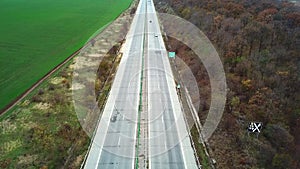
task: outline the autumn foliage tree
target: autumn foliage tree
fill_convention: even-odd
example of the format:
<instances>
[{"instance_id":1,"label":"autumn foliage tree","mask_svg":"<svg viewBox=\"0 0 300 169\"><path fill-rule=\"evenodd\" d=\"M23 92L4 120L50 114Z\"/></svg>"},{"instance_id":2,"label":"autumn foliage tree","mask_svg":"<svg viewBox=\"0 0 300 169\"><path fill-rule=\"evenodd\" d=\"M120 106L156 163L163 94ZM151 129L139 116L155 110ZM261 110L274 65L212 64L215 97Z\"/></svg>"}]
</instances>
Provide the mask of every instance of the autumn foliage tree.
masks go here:
<instances>
[{"instance_id":1,"label":"autumn foliage tree","mask_svg":"<svg viewBox=\"0 0 300 169\"><path fill-rule=\"evenodd\" d=\"M238 1L234 0L165 0L173 9L177 14L193 23L203 31L215 46L223 62L230 94L225 114L226 116L224 122L229 129L224 131L226 134L237 135L238 131L232 132L229 126L233 124L237 127L236 121L242 119L250 121L262 121L266 127L259 148L255 147L251 148L257 156L257 163L251 162L252 168L289 168L293 169L300 168L300 139L299 135L300 127L300 118L299 107L300 99L299 76L300 72L299 68L300 38L300 7L286 1L262 0L242 0ZM200 74L196 71L201 71L200 68L193 70L195 74ZM240 152L235 154L243 153L245 150L235 150ZM244 130L242 123L239 131ZM240 144L247 144L243 139ZM227 163L233 164L232 160ZM235 146L234 143L231 148Z\"/></svg>"}]
</instances>

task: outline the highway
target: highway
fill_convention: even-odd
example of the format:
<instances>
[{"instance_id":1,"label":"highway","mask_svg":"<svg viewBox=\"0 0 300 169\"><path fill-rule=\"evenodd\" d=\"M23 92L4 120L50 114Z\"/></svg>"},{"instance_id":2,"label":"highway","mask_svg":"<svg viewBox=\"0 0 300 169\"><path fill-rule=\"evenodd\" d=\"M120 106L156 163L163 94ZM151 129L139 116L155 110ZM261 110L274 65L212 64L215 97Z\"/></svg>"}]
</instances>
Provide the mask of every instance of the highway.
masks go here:
<instances>
[{"instance_id":1,"label":"highway","mask_svg":"<svg viewBox=\"0 0 300 169\"><path fill-rule=\"evenodd\" d=\"M168 169L189 169L198 168L184 119L176 89L176 85L173 76L167 53L161 33L154 5L152 0L140 0L137 10L124 44L123 56L117 71L109 96L99 123L97 127L93 141L85 163L84 168L89 169L93 168L108 169L116 168L121 169L137 168ZM146 120L147 122L140 125L140 118L139 113L147 115ZM140 138L139 127L146 130L147 134L141 134L145 138ZM138 163L138 161L144 160L147 165ZM147 106L141 106L145 109L140 110L141 104L147 104ZM140 141L140 139L147 139L148 141ZM141 100L144 96L148 99Z\"/></svg>"},{"instance_id":2,"label":"highway","mask_svg":"<svg viewBox=\"0 0 300 169\"><path fill-rule=\"evenodd\" d=\"M147 3L147 25L148 45L147 49L148 53L146 58L147 60L147 69L148 97L149 133L149 168L158 169L178 169L187 168L189 169L198 168L196 162L191 145L179 100L177 95L176 86L170 64L168 58L168 56L161 33L158 20L153 2L152 0L148 0Z\"/></svg>"},{"instance_id":3,"label":"highway","mask_svg":"<svg viewBox=\"0 0 300 169\"><path fill-rule=\"evenodd\" d=\"M105 107L101 119L97 128L95 136L86 161L84 168L89 169L94 168L107 169L105 168L113 169L111 168L126 169L133 168L135 160L135 151L137 124L138 107L139 101L140 85L141 81L138 73L141 72L142 60L141 56L143 49L144 30L145 14L145 1L141 1L139 5L128 34L124 46L123 56L120 63Z\"/></svg>"}]
</instances>

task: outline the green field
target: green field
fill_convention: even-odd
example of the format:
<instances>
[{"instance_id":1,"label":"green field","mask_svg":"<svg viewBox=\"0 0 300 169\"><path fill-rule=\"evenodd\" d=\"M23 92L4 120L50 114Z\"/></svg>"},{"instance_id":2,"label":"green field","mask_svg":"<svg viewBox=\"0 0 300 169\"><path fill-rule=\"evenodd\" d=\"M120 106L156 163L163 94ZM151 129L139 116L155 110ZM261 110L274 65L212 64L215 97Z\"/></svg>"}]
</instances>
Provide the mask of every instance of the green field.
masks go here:
<instances>
[{"instance_id":1,"label":"green field","mask_svg":"<svg viewBox=\"0 0 300 169\"><path fill-rule=\"evenodd\" d=\"M58 64L83 45L94 32L114 19L129 6L132 0L63 0L59 1L47 0L1 0L0 3L0 91L0 110L22 93L43 76Z\"/></svg>"}]
</instances>

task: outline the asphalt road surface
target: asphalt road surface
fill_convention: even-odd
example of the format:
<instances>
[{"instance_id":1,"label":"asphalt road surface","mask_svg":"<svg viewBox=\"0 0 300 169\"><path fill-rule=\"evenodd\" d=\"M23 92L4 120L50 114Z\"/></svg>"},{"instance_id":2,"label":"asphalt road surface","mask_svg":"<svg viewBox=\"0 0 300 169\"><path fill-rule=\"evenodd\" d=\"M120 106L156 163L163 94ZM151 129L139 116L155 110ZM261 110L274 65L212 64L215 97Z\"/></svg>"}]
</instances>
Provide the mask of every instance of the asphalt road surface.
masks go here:
<instances>
[{"instance_id":1,"label":"asphalt road surface","mask_svg":"<svg viewBox=\"0 0 300 169\"><path fill-rule=\"evenodd\" d=\"M145 1L141 1L137 9L137 12L134 18L124 45L124 52L113 84L105 107L100 121L89 153L84 168L89 169L93 168L110 169L116 168L121 169L128 169L134 167L135 157L136 132L137 130L137 120L140 86L141 81L139 77L141 72L142 60L141 56L143 49L144 30L145 14L146 4L145 6Z\"/></svg>"},{"instance_id":2,"label":"asphalt road surface","mask_svg":"<svg viewBox=\"0 0 300 169\"><path fill-rule=\"evenodd\" d=\"M179 169L186 168L190 169L194 168L198 168L196 162L193 150L190 141L183 116L182 110L178 98L176 88L166 49L162 37L155 9L152 0L147 0L147 20L149 21L147 25L148 45L147 63L148 95L149 134L149 162L150 160L149 168L158 169Z\"/></svg>"},{"instance_id":3,"label":"asphalt road surface","mask_svg":"<svg viewBox=\"0 0 300 169\"><path fill-rule=\"evenodd\" d=\"M90 150L84 168L90 169L92 168L111 169L116 168L123 169L135 168L136 164L137 151L136 147L137 143L139 119L138 120L141 86L144 81L147 83L147 92L143 93L147 95L147 109L140 112L147 111L148 119L148 143L147 148L148 168L159 169L189 169L198 168L196 164L194 153L191 145L179 100L177 94L176 87L167 54L161 34L156 12L152 0L141 0L139 4L124 45L123 55L105 107L100 121ZM144 71L144 77L142 82L141 76ZM145 61L143 67L142 61Z\"/></svg>"}]
</instances>

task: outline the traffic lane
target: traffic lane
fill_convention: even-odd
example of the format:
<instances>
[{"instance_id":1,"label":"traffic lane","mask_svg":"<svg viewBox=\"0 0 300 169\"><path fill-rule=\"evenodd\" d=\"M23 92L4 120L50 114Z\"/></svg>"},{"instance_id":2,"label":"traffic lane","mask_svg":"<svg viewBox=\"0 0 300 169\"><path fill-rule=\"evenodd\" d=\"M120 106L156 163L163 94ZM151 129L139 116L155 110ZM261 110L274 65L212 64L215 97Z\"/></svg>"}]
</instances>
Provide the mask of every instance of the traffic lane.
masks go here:
<instances>
[{"instance_id":1,"label":"traffic lane","mask_svg":"<svg viewBox=\"0 0 300 169\"><path fill-rule=\"evenodd\" d=\"M168 91L168 94L163 96L168 98L164 99L167 100L169 104L168 103L168 107L171 111L167 113L169 114L170 120L174 120L172 124L173 125L168 127L174 127L176 130L175 120L172 108L171 100L170 96L169 89L166 78L169 76L171 76L171 74L167 74L164 70L161 74L159 82L161 83L161 89L164 91ZM154 60L154 65L157 65L157 68L160 69L166 70L163 59L166 59L164 55L163 56L164 52L159 50L158 50L156 51L152 51L153 54L152 55L150 54L153 58L154 55L156 58L152 60ZM161 46L160 43L159 39L154 37L149 37L153 39L154 39L155 49L159 48ZM181 140L177 140L177 144L179 141ZM163 84L165 85L162 85Z\"/></svg>"},{"instance_id":2,"label":"traffic lane","mask_svg":"<svg viewBox=\"0 0 300 169\"><path fill-rule=\"evenodd\" d=\"M181 161L179 161L177 160L181 158L180 155L178 153L178 149L180 149L179 145L176 146L178 147L174 147L168 150L168 151L156 156L151 156L151 168L156 169L181 169L185 168L184 165L185 164ZM175 154L171 156L170 156L171 154Z\"/></svg>"},{"instance_id":3,"label":"traffic lane","mask_svg":"<svg viewBox=\"0 0 300 169\"><path fill-rule=\"evenodd\" d=\"M165 134L162 130L163 128L163 123L161 118L163 109L162 106L163 101L160 99L163 99L159 97L161 90L158 89L159 83L159 82L156 78L159 72L155 66L157 66L158 65L151 63L153 62L152 57L153 57L148 50L147 60L148 66L147 64L148 76L147 75L148 83L148 96L149 126L149 153L151 153L149 156L149 162L150 168L154 168L152 166L152 156L160 153L160 151L158 151L166 146L165 139L166 141ZM158 164L154 167L157 168L163 168L160 163L156 163ZM148 49L149 49L150 43L149 41L148 45Z\"/></svg>"},{"instance_id":4,"label":"traffic lane","mask_svg":"<svg viewBox=\"0 0 300 169\"><path fill-rule=\"evenodd\" d=\"M120 163L120 158L117 156L122 155L127 156L133 158L134 156L135 142L135 135L136 125L138 106L138 99L139 93L137 89L139 88L139 81L137 80L134 81L134 86L129 86L130 80L134 75L134 72L139 71L140 64L140 60L135 58L139 57L133 56L128 58L127 65L129 64L132 66L126 66L125 73L123 77L122 84L115 103L115 110L112 114L120 117L114 122L110 121L104 145L103 144L103 149L107 151L113 153L107 154L105 153L101 155L99 163L101 164L107 164L107 161L110 161L110 164L116 164ZM128 100L128 95L132 95L133 100ZM120 140L127 144L119 145ZM130 94L127 93L130 92ZM124 161L124 159L121 160Z\"/></svg>"},{"instance_id":5,"label":"traffic lane","mask_svg":"<svg viewBox=\"0 0 300 169\"><path fill-rule=\"evenodd\" d=\"M111 121L109 129L107 132L106 139L101 156L98 167L99 165L103 168L111 168L113 166L119 168L130 168L132 165L132 158L134 158L134 153L133 148L135 145L134 139L131 139L134 137L135 133L133 129L135 129L135 124L132 120L125 117L127 113L128 114L133 112L137 112L137 110L129 109L125 109L119 110L115 109L113 115L118 115L114 122ZM122 108L129 103L123 102L124 105L118 105ZM122 95L123 99L127 95ZM129 156L131 158L125 158Z\"/></svg>"},{"instance_id":6,"label":"traffic lane","mask_svg":"<svg viewBox=\"0 0 300 169\"><path fill-rule=\"evenodd\" d=\"M94 142L91 148L89 157L88 158L86 168L92 168L89 166L96 166L98 162L99 157L102 154L98 154L103 150L102 146L106 146L105 145L107 141L106 138L102 138L100 137L106 136L109 132L110 114L112 113L107 113L112 111L114 110L110 107L114 107L114 103L112 103L112 98L111 100L112 95L119 95L115 93L117 87L117 90L124 88L128 89L128 87L123 85L125 84L122 80L130 78L132 76L127 72L129 71L124 71L123 77L121 81L117 78L121 76L117 76L116 77L115 81L116 81L120 84L113 84L112 90L109 97L108 102L105 109L98 128L97 127L96 135L93 141ZM128 60L123 61L123 65L120 65L120 67L126 67L126 65L131 64L127 62ZM134 68L138 66L127 66L127 69L131 67ZM104 132L106 131L106 127L108 132ZM119 97L117 96L112 96L115 97ZM120 99L123 100L125 99ZM103 130L105 131L100 131ZM103 139L103 144L102 142Z\"/></svg>"},{"instance_id":7,"label":"traffic lane","mask_svg":"<svg viewBox=\"0 0 300 169\"><path fill-rule=\"evenodd\" d=\"M151 135L150 145L151 151L151 163L155 164L153 168L158 168L158 166L156 165L162 165L159 168L168 168L169 164L177 164L175 166L171 165L171 168L184 168L183 166L183 162L181 152L178 146L179 141L178 138L177 132L175 128L176 127L171 127L169 126L174 126L174 119L172 119L171 114L168 110L163 112L163 116L161 116L165 118L160 118L151 123L150 129Z\"/></svg>"},{"instance_id":8,"label":"traffic lane","mask_svg":"<svg viewBox=\"0 0 300 169\"><path fill-rule=\"evenodd\" d=\"M141 0L135 14L141 14L146 12L146 0Z\"/></svg>"},{"instance_id":9,"label":"traffic lane","mask_svg":"<svg viewBox=\"0 0 300 169\"><path fill-rule=\"evenodd\" d=\"M184 118L183 113L181 108L176 90L175 91L176 86L172 75L172 71L169 62L167 54L167 52L161 52L161 57L160 57L163 61L161 62L165 64L164 69L165 70L167 75L166 78L168 85L167 89L172 90L169 95L171 100L171 96L172 98L172 102L175 103L179 103L173 105L173 117L176 117L176 123L174 123L174 127L177 128L177 132L179 140L175 143L171 143L174 144L178 143L180 144L178 149L181 153L183 157L184 164L186 168L198 168L195 159L194 152L191 145L191 141L189 137ZM157 43L162 43L163 41L161 37L159 37ZM163 45L161 48L165 48Z\"/></svg>"},{"instance_id":10,"label":"traffic lane","mask_svg":"<svg viewBox=\"0 0 300 169\"><path fill-rule=\"evenodd\" d=\"M187 168L198 168L195 159L194 152L192 148L191 143L186 126L186 125L181 107L178 98L178 96L175 89L176 87L174 80L171 75L172 75L172 73L169 62L166 52L161 52L162 57L160 57L163 61L166 73L167 76L165 76L166 81L169 81L170 85L168 85L167 89L169 89L169 98L172 100L173 99L172 103L178 103L173 105L173 109L176 109L172 111L173 117L176 117L176 123L174 123L174 127L177 128L177 134L179 139L177 143L172 143L173 145L179 143L177 147L178 151L180 151L181 152L184 163L182 164ZM161 42L163 40L161 39L157 39ZM172 93L170 90L173 90Z\"/></svg>"},{"instance_id":11,"label":"traffic lane","mask_svg":"<svg viewBox=\"0 0 300 169\"><path fill-rule=\"evenodd\" d=\"M174 117L173 114L172 106L170 97L169 92L168 93L168 95L162 95L167 102L167 108L165 112L164 110L165 124L164 122L165 128L165 132L167 140L166 141L169 151L164 155L167 155L169 160L169 164L175 164L177 165L171 167L175 168L184 168L183 158L182 157L182 153L179 146L178 145L180 141L178 137L178 132L176 128L176 122ZM166 76L170 76L164 72L163 76L160 76L161 87L163 91L170 91L167 85ZM162 57L163 56L159 55L158 56L157 62L159 62L163 63L162 61ZM160 161L163 158L159 158Z\"/></svg>"},{"instance_id":12,"label":"traffic lane","mask_svg":"<svg viewBox=\"0 0 300 169\"><path fill-rule=\"evenodd\" d=\"M102 151L102 156L104 156L100 158L99 164L99 168L122 168L126 169L129 168L133 168L133 157L123 156L119 154L111 153L114 152L120 151L125 152L131 152L132 148L129 146L128 145L134 146L136 144L130 139L126 141L126 139L120 139L116 142L118 142L118 144L114 144L110 145L111 147L108 147L109 145ZM134 155L134 154L135 153L131 154Z\"/></svg>"},{"instance_id":13,"label":"traffic lane","mask_svg":"<svg viewBox=\"0 0 300 169\"><path fill-rule=\"evenodd\" d=\"M166 120L165 121L165 128L166 136L167 140L166 140L169 150L167 154L168 154L169 162L171 164L177 164L174 166L171 167L173 168L184 168L184 161L182 157L182 153L180 147L179 146L180 141L181 141L178 136L178 132L176 128L176 123L175 119L173 115L173 111L172 106L170 100L170 95L165 95L163 96L168 98L167 99L169 102L167 111L164 112L165 118L170 118ZM166 85L166 79L164 78L160 79L163 81ZM162 90L167 90L169 89L165 86L164 86L161 88L166 87ZM159 158L160 160L162 159L160 158Z\"/></svg>"},{"instance_id":14,"label":"traffic lane","mask_svg":"<svg viewBox=\"0 0 300 169\"><path fill-rule=\"evenodd\" d=\"M144 26L145 18L145 14L138 14L137 17L138 17L137 21L133 26L135 27L134 31L133 31L125 38L129 39L133 39L131 41L130 49L128 54L132 54L136 52L141 52L143 49L143 42L144 32L145 24Z\"/></svg>"},{"instance_id":15,"label":"traffic lane","mask_svg":"<svg viewBox=\"0 0 300 169\"><path fill-rule=\"evenodd\" d=\"M149 0L147 0L147 13L156 13L155 8L153 1Z\"/></svg>"},{"instance_id":16,"label":"traffic lane","mask_svg":"<svg viewBox=\"0 0 300 169\"><path fill-rule=\"evenodd\" d=\"M172 108L175 108L176 110L173 114L177 119L177 123L175 123L179 126L173 126L178 128L178 129L177 133L179 138L184 140L179 140L180 144L177 145L177 150L181 152L184 157L184 160L186 168L197 168L197 166L195 162L194 153L191 147L190 139L188 136L187 131L183 117L183 115L181 111L180 106L176 105ZM158 40L157 43L152 43L154 44L152 48L159 50L164 50L160 53L162 53L162 57L161 57L164 61L165 65L164 69L167 73L171 75L172 72L170 66L167 55L167 51L165 51L165 48L163 40L161 36L160 35L160 29L156 15L156 13L152 14L148 14L148 16L153 24L149 23L148 27L150 27L149 30L149 37L151 37L150 34L159 35L155 38ZM168 78L168 82L173 81L173 83L167 88L171 87L173 91L172 90L172 95L170 92L170 97L176 97L174 102L179 103L177 94L175 88L175 84L172 77L167 76ZM148 5L148 9L146 10L150 11L149 8L152 7L155 12L154 6L152 6ZM154 41L155 37L153 40ZM170 143L173 144L175 143ZM177 98L177 102L176 101Z\"/></svg>"},{"instance_id":17,"label":"traffic lane","mask_svg":"<svg viewBox=\"0 0 300 169\"><path fill-rule=\"evenodd\" d=\"M124 156L134 158L135 138L136 123L135 122L132 117L128 118L126 114L137 114L137 109L135 110L123 110L124 115L122 115L122 113L116 118L114 122L111 122L106 136L105 142L102 149L115 154L111 156L109 161L116 163L120 162L118 156ZM106 162L109 160L105 160L108 158L105 154L101 154L100 160L100 164L102 162ZM125 103L123 104L127 104L129 103ZM118 112L120 111L119 109ZM135 119L136 121L136 116Z\"/></svg>"},{"instance_id":18,"label":"traffic lane","mask_svg":"<svg viewBox=\"0 0 300 169\"><path fill-rule=\"evenodd\" d=\"M176 127L174 127L174 122L175 124L174 118L172 115L172 110L170 100L168 96L168 92L161 95L160 93L159 98L154 98L152 102L150 99L150 104L156 105L160 105L160 110L158 107L154 112L162 112L161 120L156 120L150 123L151 124L150 128L150 132L154 130L156 132L150 135L153 138L156 133L157 135L157 130L161 130L159 134L165 136L155 139L155 138L150 140L154 140L153 141L150 146L152 155L159 153L165 152L167 150L171 148L171 150L166 153L159 156L151 159L151 163L156 167L163 168L169 167L168 163L169 164L177 163L174 166L170 165L174 168L182 168L183 166L177 161L182 161L182 157L181 154L180 149L176 148L175 142L179 143ZM155 51L150 51L149 58L149 65L154 65L155 69L150 68L150 72L154 72L149 75L151 85L149 87L154 89L157 85L156 81L160 87L161 91L168 91L165 78L166 75L164 71L161 71L164 68L159 54L155 53ZM163 103L166 105L159 104L161 103L154 100L167 100ZM163 109L167 109L164 112ZM159 71L154 71L158 69ZM155 79L150 79L154 77ZM149 113L152 114L152 112ZM151 146L154 145L154 147Z\"/></svg>"},{"instance_id":19,"label":"traffic lane","mask_svg":"<svg viewBox=\"0 0 300 169\"><path fill-rule=\"evenodd\" d=\"M184 164L183 161L178 163L178 159L182 159L182 152L180 148L180 146L177 132L171 133L173 132L167 132L166 135L170 134L168 135L170 136L166 138L166 142L163 144L165 145L167 144L172 146L177 145L171 149L168 153L162 155L157 158L156 156L156 159L158 159L158 163L156 163L155 157L152 161L152 163L160 164L158 165L160 166L152 165L152 166L165 168L168 166L169 167L176 168L174 167L184 168ZM157 21L154 16L153 18L148 16L149 20L151 20L153 24L149 23L149 30L148 28L149 34L149 38L150 48L158 50L157 52L156 50L156 54L160 54L160 53L159 49L163 49L163 44L160 44L161 41L155 39L156 35L160 36L160 32ZM176 129L176 125L174 126L175 121L174 120L173 111L171 110L168 114L166 111L166 117L170 117L170 120L164 120L165 130L167 131L170 126L172 126ZM162 163L166 162L167 161L169 162L165 163L167 166L162 167ZM165 67L163 66L158 66L158 68L165 69ZM166 160L161 160L164 155L165 159ZM172 107L171 103L168 107ZM165 90L160 88L162 88L163 87L159 87L161 90ZM149 55L149 57L154 57L151 55ZM165 84L167 84L167 81L165 81ZM168 87L164 89L168 90ZM151 34L153 34L152 36L151 38ZM162 63L164 62L160 62L158 63ZM176 164L173 166L171 165ZM162 118L164 117L163 115Z\"/></svg>"},{"instance_id":20,"label":"traffic lane","mask_svg":"<svg viewBox=\"0 0 300 169\"><path fill-rule=\"evenodd\" d=\"M87 168L93 168L90 166L95 166L98 162L99 154L102 150L103 142L101 146L102 139L104 143L106 139L100 138L99 137L99 136L104 137L102 136L106 136L107 132L106 133L106 128L108 128L107 123L109 120L112 109L111 107L106 107L103 114L103 119L101 119L101 121L105 120L104 124L102 121L102 123L100 122L99 126L96 130L96 135L93 141L94 142L92 145L87 162L91 162L88 164L93 164L84 166ZM110 97L117 97L115 93L116 90L117 92L120 84L121 86L122 82L119 77L119 80L117 75L115 81L112 87L112 90L110 94ZM135 29L134 31L138 31L138 32L143 30L143 26L142 28L141 25L135 25L136 28L131 27L130 30ZM134 22L138 22L143 21L143 18L140 16L138 16L134 18ZM145 2L139 4L139 8L138 11L143 10L141 11L145 11L145 7L141 8ZM107 106L111 106L113 104L111 103L114 99L115 98L111 98L107 100L109 102ZM134 46L138 46L135 43L138 43L138 40L133 39L137 37L131 37L130 41L131 40L135 41L134 42ZM125 65L119 65L119 69L121 67L122 71ZM127 63L127 61L122 60L121 63ZM124 72L118 72L118 73L120 78L120 75ZM128 45L128 46L132 46L132 44ZM134 49L138 51L138 48ZM124 56L125 59L128 56ZM123 77L122 74L121 77Z\"/></svg>"},{"instance_id":21,"label":"traffic lane","mask_svg":"<svg viewBox=\"0 0 300 169\"><path fill-rule=\"evenodd\" d=\"M166 85L162 85L162 90L167 91L168 91L168 95L164 96L168 102L169 111L166 112L167 116L171 119L166 123L166 130L169 128L173 128L176 132L172 135L171 136L171 132L167 132L167 141L169 146L173 147L171 151L169 152L169 156L171 163L176 162L178 162L177 165L180 169L185 167L185 160L183 157L183 152L181 148L181 144L180 144L182 140L178 134L179 131L177 125L179 123L177 119L175 116L174 110L172 104L171 98L171 94L170 90L174 90L175 89L170 89L168 83L167 78L170 78L172 72L169 72L165 71L163 76L161 78L160 82ZM157 62L162 62L161 66L162 66L164 70L166 70L168 62L163 61L168 59L164 52L158 53L158 57ZM156 39L158 45L160 43L159 39ZM170 80L174 80L173 78ZM177 96L178 95L174 96L177 97Z\"/></svg>"},{"instance_id":22,"label":"traffic lane","mask_svg":"<svg viewBox=\"0 0 300 169\"><path fill-rule=\"evenodd\" d=\"M127 60L126 65L125 72L122 78L121 84L117 99L116 98L116 103L115 107L124 117L130 120L125 123L120 122L114 123L109 123L109 127L106 138L103 148L109 152L114 152L108 154L106 153L102 154L99 161L100 166L104 166L101 164L107 164L107 161L111 161L108 166L108 167L112 164L117 164L121 162L118 155L127 155L133 158L134 156L135 143L134 142L135 138L135 134L136 124L135 124L137 117L137 109L138 105L137 105L139 93L138 94L139 85L139 81L131 78L136 75L134 74L140 71L141 63L140 57L141 53L131 52L141 48L137 47L142 43L138 43L143 40L143 36L134 36L132 42L134 42L131 47L130 53L131 53ZM132 139L126 142L124 149L121 144L120 147L116 149L117 143L113 140L122 140L122 143L127 138L119 137L123 135ZM124 111L124 107L127 107L129 104L136 110ZM128 92L133 93L133 97L131 96L132 99L128 100ZM136 84L130 87L129 88L129 83ZM127 159L121 158L122 161L128 161ZM128 133L120 129L122 129L129 131ZM116 130L120 133L114 134ZM129 154L129 152L133 152Z\"/></svg>"},{"instance_id":23,"label":"traffic lane","mask_svg":"<svg viewBox=\"0 0 300 169\"><path fill-rule=\"evenodd\" d=\"M140 81L138 77L133 79L131 78L137 76L136 73L140 71L141 65L141 52L143 47L142 45L143 37L142 33L144 29L144 25L135 25L135 34L132 38L132 43L129 51L129 55L128 60L132 60L132 62L136 61L138 65L132 64L125 67L129 70L127 76L123 76L123 85L120 90L118 99L116 101L116 106L119 112L123 115L122 120L125 120L125 123L119 123L118 128L120 129L119 133L115 136L110 137L110 136L107 137L108 142L111 142L118 139L117 148L115 141L110 148L111 152L113 148L117 154L110 156L115 160L111 159L115 165L114 167L118 166L122 168L132 168L134 160L136 129L136 124L138 108L138 102L139 90ZM139 14L139 23L144 21L144 16ZM134 110L125 111L127 110L123 109L129 106L130 107L132 106ZM121 158L115 156L119 156L120 154L129 157L130 159L125 157ZM128 95L133 95L133 99L128 99ZM104 162L108 161L104 156ZM123 166L119 166L120 163L124 164ZM133 87L128 85L133 84ZM106 144L109 146L109 143ZM120 140L122 144L120 144Z\"/></svg>"},{"instance_id":24,"label":"traffic lane","mask_svg":"<svg viewBox=\"0 0 300 169\"><path fill-rule=\"evenodd\" d=\"M123 84L119 92L119 96L116 100L115 104L116 104L114 113L112 114L117 116L115 123L111 121L107 133L105 142L103 146L103 150L99 162L99 166L103 168L112 168L112 166L119 168L128 168L133 167L133 163L135 144L135 132L136 126L135 121L137 117L137 113L138 91L135 89L138 89L138 85L139 81L134 82L135 85L130 87L128 86L129 82L128 79L132 77L133 73L128 73L133 71L139 66L127 66L128 69L130 69L123 78ZM129 94L133 100L128 100ZM124 155L125 157L119 157ZM125 156L130 157L129 159Z\"/></svg>"}]
</instances>

